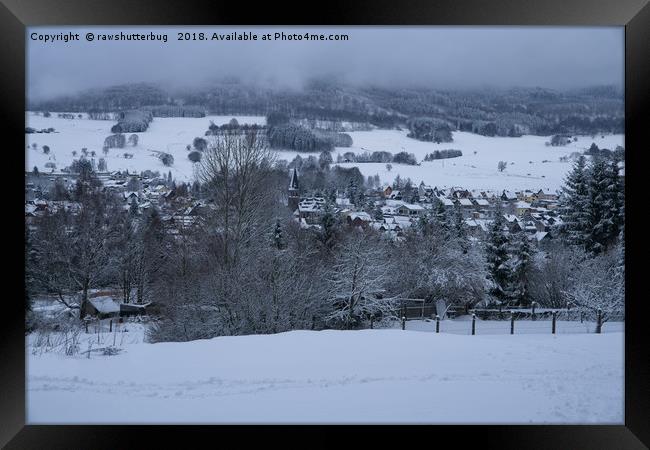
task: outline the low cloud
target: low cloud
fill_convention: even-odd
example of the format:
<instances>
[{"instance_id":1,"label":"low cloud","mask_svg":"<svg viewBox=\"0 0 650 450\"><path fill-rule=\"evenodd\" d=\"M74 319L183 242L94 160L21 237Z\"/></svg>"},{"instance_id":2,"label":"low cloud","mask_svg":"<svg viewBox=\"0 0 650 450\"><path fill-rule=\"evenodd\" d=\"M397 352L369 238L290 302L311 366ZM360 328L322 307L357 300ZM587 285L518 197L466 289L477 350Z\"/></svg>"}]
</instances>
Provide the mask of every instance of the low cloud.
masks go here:
<instances>
[{"instance_id":1,"label":"low cloud","mask_svg":"<svg viewBox=\"0 0 650 450\"><path fill-rule=\"evenodd\" d=\"M33 27L28 29L27 82L29 99L43 99L78 92L85 89L132 82L150 81L180 88L198 86L219 77L236 77L243 81L298 88L313 77L336 77L347 83L398 86L424 86L438 88L457 88L535 86L559 89L606 84L622 86L624 78L624 35L622 27L331 27L324 28L263 27L136 27ZM259 36L268 33L283 32L287 34L347 34L348 41L249 41L177 41L177 32L200 33L254 33ZM97 34L167 33L168 41L85 41L87 31ZM52 34L79 33L81 41L47 43L30 39L31 33Z\"/></svg>"}]
</instances>

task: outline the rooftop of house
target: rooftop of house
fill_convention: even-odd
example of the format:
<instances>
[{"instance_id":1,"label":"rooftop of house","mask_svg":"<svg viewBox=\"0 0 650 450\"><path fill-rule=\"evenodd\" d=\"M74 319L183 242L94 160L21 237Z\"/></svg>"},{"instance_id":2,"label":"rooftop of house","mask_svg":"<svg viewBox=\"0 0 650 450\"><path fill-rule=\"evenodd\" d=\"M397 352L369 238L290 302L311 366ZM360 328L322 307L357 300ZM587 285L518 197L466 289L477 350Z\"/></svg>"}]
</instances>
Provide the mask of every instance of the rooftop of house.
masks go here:
<instances>
[{"instance_id":1,"label":"rooftop of house","mask_svg":"<svg viewBox=\"0 0 650 450\"><path fill-rule=\"evenodd\" d=\"M404 203L399 207L401 208L405 208L412 211L418 211L425 210L423 209L425 208L420 205Z\"/></svg>"},{"instance_id":2,"label":"rooftop of house","mask_svg":"<svg viewBox=\"0 0 650 450\"><path fill-rule=\"evenodd\" d=\"M308 197L306 198L302 198L299 203L298 207L299 211L303 212L307 212L320 211L324 209L326 203L324 197Z\"/></svg>"},{"instance_id":3,"label":"rooftop of house","mask_svg":"<svg viewBox=\"0 0 650 450\"><path fill-rule=\"evenodd\" d=\"M120 309L119 303L109 296L102 296L89 299L90 304L100 313L104 314L115 313L119 313Z\"/></svg>"},{"instance_id":4,"label":"rooftop of house","mask_svg":"<svg viewBox=\"0 0 650 450\"><path fill-rule=\"evenodd\" d=\"M367 222L372 221L372 218L368 213L364 212L349 212L348 217L352 220L359 218L360 220L367 221Z\"/></svg>"}]
</instances>

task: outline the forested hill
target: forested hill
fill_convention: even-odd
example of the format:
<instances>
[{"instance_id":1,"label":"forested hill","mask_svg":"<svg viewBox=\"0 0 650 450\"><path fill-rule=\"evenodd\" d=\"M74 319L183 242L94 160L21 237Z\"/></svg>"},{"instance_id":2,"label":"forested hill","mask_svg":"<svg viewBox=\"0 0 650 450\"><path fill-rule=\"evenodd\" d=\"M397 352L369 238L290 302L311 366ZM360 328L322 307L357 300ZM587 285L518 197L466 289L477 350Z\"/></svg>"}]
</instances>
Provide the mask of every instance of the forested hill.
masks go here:
<instances>
[{"instance_id":1,"label":"forested hill","mask_svg":"<svg viewBox=\"0 0 650 450\"><path fill-rule=\"evenodd\" d=\"M624 112L623 95L620 89L608 86L601 86L577 90L562 91L540 88L489 89L457 91L416 88L356 87L331 82L315 81L308 83L301 89L283 89L257 86L231 81L216 83L208 87L170 91L149 83L130 84L91 90L46 101L30 101L29 110L82 112L93 111L113 111L148 108L156 116L156 107L191 105L192 113L203 108L207 114L232 114L265 115L272 111L282 112L296 119L313 119L367 123L386 128L406 126L416 120L430 120L436 123L444 122L453 130L469 131L490 136L518 136L524 134L550 135L560 133L587 134L624 132Z\"/></svg>"}]
</instances>

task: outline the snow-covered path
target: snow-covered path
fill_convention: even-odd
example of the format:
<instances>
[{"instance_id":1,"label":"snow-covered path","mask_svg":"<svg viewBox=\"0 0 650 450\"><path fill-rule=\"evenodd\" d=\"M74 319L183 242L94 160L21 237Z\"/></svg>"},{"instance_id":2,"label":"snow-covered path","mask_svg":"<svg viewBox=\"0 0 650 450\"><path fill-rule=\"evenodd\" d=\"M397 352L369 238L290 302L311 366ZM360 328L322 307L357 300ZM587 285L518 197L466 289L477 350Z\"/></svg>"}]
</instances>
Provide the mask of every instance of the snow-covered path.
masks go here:
<instances>
[{"instance_id":1,"label":"snow-covered path","mask_svg":"<svg viewBox=\"0 0 650 450\"><path fill-rule=\"evenodd\" d=\"M184 343L132 344L117 356L67 357L58 354L28 355L28 423L437 423L623 423L623 332L598 334L465 336L390 329L354 331L296 331L274 335L226 337Z\"/></svg>"}]
</instances>

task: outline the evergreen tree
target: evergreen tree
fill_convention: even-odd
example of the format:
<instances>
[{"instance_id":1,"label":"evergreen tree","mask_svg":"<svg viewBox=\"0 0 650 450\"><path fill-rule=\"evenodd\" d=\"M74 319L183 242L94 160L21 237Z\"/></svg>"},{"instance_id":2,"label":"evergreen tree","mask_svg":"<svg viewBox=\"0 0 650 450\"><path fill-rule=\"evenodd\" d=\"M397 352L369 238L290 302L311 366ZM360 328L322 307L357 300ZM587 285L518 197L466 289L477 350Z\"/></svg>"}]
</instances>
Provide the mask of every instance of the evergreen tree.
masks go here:
<instances>
[{"instance_id":1,"label":"evergreen tree","mask_svg":"<svg viewBox=\"0 0 650 450\"><path fill-rule=\"evenodd\" d=\"M348 186L346 194L348 198L352 204L357 205L359 202L359 197L357 184L355 180L351 179Z\"/></svg>"},{"instance_id":2,"label":"evergreen tree","mask_svg":"<svg viewBox=\"0 0 650 450\"><path fill-rule=\"evenodd\" d=\"M609 219L608 224L608 243L611 244L618 238L624 223L624 190L620 175L620 171L617 158L611 157L607 164L605 190L606 214Z\"/></svg>"},{"instance_id":3,"label":"evergreen tree","mask_svg":"<svg viewBox=\"0 0 650 450\"><path fill-rule=\"evenodd\" d=\"M589 197L589 188L587 180L588 176L586 165L586 157L580 156L576 162L571 173L566 178L561 200L561 209L563 221L564 222L561 229L568 243L575 245L584 245L589 224L589 220L587 208Z\"/></svg>"},{"instance_id":4,"label":"evergreen tree","mask_svg":"<svg viewBox=\"0 0 650 450\"><path fill-rule=\"evenodd\" d=\"M373 210L373 218L378 221L383 221L384 219L383 210L382 212L381 205L377 204L375 204L375 206Z\"/></svg>"},{"instance_id":5,"label":"evergreen tree","mask_svg":"<svg viewBox=\"0 0 650 450\"><path fill-rule=\"evenodd\" d=\"M469 248L467 234L466 232L464 219L460 207L456 206L454 211L453 224L453 237L458 243L463 253L466 254Z\"/></svg>"},{"instance_id":6,"label":"evergreen tree","mask_svg":"<svg viewBox=\"0 0 650 450\"><path fill-rule=\"evenodd\" d=\"M433 222L428 214L426 215L422 215L418 220L417 224L419 232L424 236L427 236L431 234L433 230Z\"/></svg>"},{"instance_id":7,"label":"evergreen tree","mask_svg":"<svg viewBox=\"0 0 650 450\"><path fill-rule=\"evenodd\" d=\"M282 250L286 244L281 224L279 217L276 221L275 227L273 233L272 242L273 240L273 246L278 250Z\"/></svg>"},{"instance_id":8,"label":"evergreen tree","mask_svg":"<svg viewBox=\"0 0 650 450\"><path fill-rule=\"evenodd\" d=\"M513 247L512 258L510 262L511 278L511 284L509 290L509 295L521 305L527 305L530 303L529 294L529 276L534 250L530 245L529 239L523 231L517 233Z\"/></svg>"},{"instance_id":9,"label":"evergreen tree","mask_svg":"<svg viewBox=\"0 0 650 450\"><path fill-rule=\"evenodd\" d=\"M492 283L491 294L500 300L504 300L508 297L507 292L510 279L510 269L508 265L509 259L509 240L504 228L504 222L502 210L498 206L494 220L491 225L486 244L486 253L488 278Z\"/></svg>"},{"instance_id":10,"label":"evergreen tree","mask_svg":"<svg viewBox=\"0 0 650 450\"><path fill-rule=\"evenodd\" d=\"M448 214L441 200L437 198L434 199L435 205L433 209L434 213L431 217L431 223L442 231L440 232L444 235L445 239L449 239L451 236L451 229Z\"/></svg>"},{"instance_id":11,"label":"evergreen tree","mask_svg":"<svg viewBox=\"0 0 650 450\"><path fill-rule=\"evenodd\" d=\"M335 242L335 219L329 202L326 202L323 216L321 217L321 221L322 231L320 237L321 241L325 246L326 248L331 249Z\"/></svg>"},{"instance_id":12,"label":"evergreen tree","mask_svg":"<svg viewBox=\"0 0 650 450\"><path fill-rule=\"evenodd\" d=\"M137 217L138 215L138 207L137 202L132 202L129 207L129 214L133 217Z\"/></svg>"},{"instance_id":13,"label":"evergreen tree","mask_svg":"<svg viewBox=\"0 0 650 450\"><path fill-rule=\"evenodd\" d=\"M616 185L618 181L616 176L612 173L611 165L606 158L595 158L592 163L589 172L588 182L589 192L586 211L588 215L588 223L585 244L585 249L595 254L602 253L608 249L618 236L620 228L620 206L618 198L619 192Z\"/></svg>"}]
</instances>

